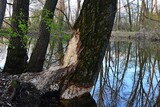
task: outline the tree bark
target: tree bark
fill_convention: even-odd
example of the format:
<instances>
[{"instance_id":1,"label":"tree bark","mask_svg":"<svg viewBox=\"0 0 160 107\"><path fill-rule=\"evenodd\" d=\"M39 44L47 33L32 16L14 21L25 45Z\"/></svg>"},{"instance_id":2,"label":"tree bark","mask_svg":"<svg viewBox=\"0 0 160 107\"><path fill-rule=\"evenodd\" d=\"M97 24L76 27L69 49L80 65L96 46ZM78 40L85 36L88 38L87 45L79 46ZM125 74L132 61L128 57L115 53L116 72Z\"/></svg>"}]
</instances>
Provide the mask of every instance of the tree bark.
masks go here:
<instances>
[{"instance_id":1,"label":"tree bark","mask_svg":"<svg viewBox=\"0 0 160 107\"><path fill-rule=\"evenodd\" d=\"M154 4L153 8L155 8L155 11L158 17L159 13L157 4L157 0L154 0Z\"/></svg>"},{"instance_id":2,"label":"tree bark","mask_svg":"<svg viewBox=\"0 0 160 107\"><path fill-rule=\"evenodd\" d=\"M28 26L29 8L29 0L14 0L13 7L12 22L11 20L12 31L11 36L9 42L8 51L5 66L3 70L3 72L7 72L16 74L18 73L22 73L24 70L26 66L27 60L28 59L26 45L27 40L25 40L27 32Z\"/></svg>"},{"instance_id":3,"label":"tree bark","mask_svg":"<svg viewBox=\"0 0 160 107\"><path fill-rule=\"evenodd\" d=\"M140 30L142 26L143 29L144 25L144 19L145 21L144 14L145 16L147 12L146 11L146 5L145 0L142 0L140 12L139 20L140 26Z\"/></svg>"},{"instance_id":4,"label":"tree bark","mask_svg":"<svg viewBox=\"0 0 160 107\"><path fill-rule=\"evenodd\" d=\"M78 18L81 7L81 0L77 0L77 5L76 16L76 20Z\"/></svg>"},{"instance_id":5,"label":"tree bark","mask_svg":"<svg viewBox=\"0 0 160 107\"><path fill-rule=\"evenodd\" d=\"M0 0L0 29L1 29L4 17L5 13L7 0Z\"/></svg>"},{"instance_id":6,"label":"tree bark","mask_svg":"<svg viewBox=\"0 0 160 107\"><path fill-rule=\"evenodd\" d=\"M47 49L49 41L50 41L50 31L53 18L54 13L56 6L58 0L47 0L44 6L42 14L42 19L40 23L40 35L35 47L32 53L27 67L27 71L30 72L38 72L42 71L44 62Z\"/></svg>"},{"instance_id":7,"label":"tree bark","mask_svg":"<svg viewBox=\"0 0 160 107\"><path fill-rule=\"evenodd\" d=\"M58 7L61 11L58 12L58 18L59 32L60 30L58 37L57 52L57 57L59 60L59 65L62 65L63 61L64 52L63 49L63 33L62 32L64 29L63 25L64 27L64 14L63 14L65 11L65 4L64 0L59 0L59 6Z\"/></svg>"},{"instance_id":8,"label":"tree bark","mask_svg":"<svg viewBox=\"0 0 160 107\"><path fill-rule=\"evenodd\" d=\"M77 93L74 93L77 88L77 90L81 88L84 92L89 92L91 88L95 82L98 76L99 70L101 66L104 55L107 47L109 43L110 36L112 29L114 21L116 10L116 8L117 0L106 0L108 1L100 0L86 0L88 1L84 1L84 2L80 15L75 24L74 28L76 31L73 38L71 39L75 38L76 42L74 46L76 45L75 50L74 52L70 52L69 49L72 51L74 50L72 45L72 48L68 48L67 52L72 54L70 57L74 57L77 58L72 64L75 65L75 72L67 77L68 81L67 89L65 88L64 87L65 91L62 95L63 98L67 98L69 99L76 96ZM66 63L70 63L71 66L71 60L65 61L68 57L66 52L65 58L64 56L64 65L68 65ZM68 93L69 91L71 95L66 94ZM73 53L75 52L75 57ZM83 94L82 92L78 94Z\"/></svg>"},{"instance_id":9,"label":"tree bark","mask_svg":"<svg viewBox=\"0 0 160 107\"><path fill-rule=\"evenodd\" d=\"M127 0L128 7L127 5L128 9L129 21L130 27L130 31L132 31L132 22L131 15L131 11L130 7L129 0Z\"/></svg>"},{"instance_id":10,"label":"tree bark","mask_svg":"<svg viewBox=\"0 0 160 107\"><path fill-rule=\"evenodd\" d=\"M140 11L139 6L139 0L137 0L137 13L136 22L136 26L140 27L139 26L139 9ZM139 29L139 28L138 27L138 29Z\"/></svg>"},{"instance_id":11,"label":"tree bark","mask_svg":"<svg viewBox=\"0 0 160 107\"><path fill-rule=\"evenodd\" d=\"M68 0L68 15L67 13L68 17L69 21L71 17L71 9L70 4L70 0Z\"/></svg>"}]
</instances>

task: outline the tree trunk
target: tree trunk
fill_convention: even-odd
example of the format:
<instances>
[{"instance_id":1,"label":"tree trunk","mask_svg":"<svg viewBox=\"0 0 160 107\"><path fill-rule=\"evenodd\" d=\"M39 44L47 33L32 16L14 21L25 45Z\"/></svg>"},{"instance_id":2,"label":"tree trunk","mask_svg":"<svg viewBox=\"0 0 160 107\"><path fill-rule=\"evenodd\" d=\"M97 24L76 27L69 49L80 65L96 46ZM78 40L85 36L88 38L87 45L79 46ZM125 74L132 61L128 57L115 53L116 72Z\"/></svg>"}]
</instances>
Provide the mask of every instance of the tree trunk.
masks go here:
<instances>
[{"instance_id":1,"label":"tree trunk","mask_svg":"<svg viewBox=\"0 0 160 107\"><path fill-rule=\"evenodd\" d=\"M59 9L62 10L58 12L58 18L59 32L60 30L58 37L58 42L57 46L58 44L57 49L57 53L58 55L57 56L59 60L59 65L62 65L63 61L64 52L63 49L63 33L62 33L64 29L63 25L64 27L64 14L63 14L65 11L65 5L64 0L59 0Z\"/></svg>"},{"instance_id":2,"label":"tree trunk","mask_svg":"<svg viewBox=\"0 0 160 107\"><path fill-rule=\"evenodd\" d=\"M67 14L69 21L71 17L71 13L70 15L71 12L70 1L71 0L68 0L68 14Z\"/></svg>"},{"instance_id":3,"label":"tree trunk","mask_svg":"<svg viewBox=\"0 0 160 107\"><path fill-rule=\"evenodd\" d=\"M75 65L75 72L67 77L68 81L67 90L65 87L64 93L62 94L62 98L69 99L83 93L84 92L89 92L91 88L95 82L98 76L99 70L101 66L104 55L107 47L109 43L110 36L115 17L117 0L109 0L105 1L101 0L87 0L86 2L85 0L79 17L76 22L74 27L76 31L72 39L73 43L70 41L68 48L68 49L64 58L64 66L69 65ZM80 90L78 89L82 89L82 93L80 92L78 93L77 94L75 90ZM71 64L71 58L75 60ZM70 60L67 59L70 57ZM70 92L70 95L67 93ZM72 53L72 55L70 54L68 53ZM76 46L75 48L73 47Z\"/></svg>"},{"instance_id":4,"label":"tree trunk","mask_svg":"<svg viewBox=\"0 0 160 107\"><path fill-rule=\"evenodd\" d=\"M42 19L40 23L40 35L35 47L32 53L27 67L27 71L32 72L38 72L42 71L44 62L47 49L49 41L50 41L50 31L53 18L54 13L56 6L58 0L47 0L44 6L42 14Z\"/></svg>"},{"instance_id":5,"label":"tree trunk","mask_svg":"<svg viewBox=\"0 0 160 107\"><path fill-rule=\"evenodd\" d=\"M144 19L145 21L144 15L146 15L146 5L145 0L142 0L140 12L139 22L140 24L140 29L144 27Z\"/></svg>"},{"instance_id":6,"label":"tree trunk","mask_svg":"<svg viewBox=\"0 0 160 107\"><path fill-rule=\"evenodd\" d=\"M132 22L131 15L131 11L130 7L129 0L127 0L128 7L127 5L128 9L129 21L130 27L130 31L132 31Z\"/></svg>"},{"instance_id":7,"label":"tree trunk","mask_svg":"<svg viewBox=\"0 0 160 107\"><path fill-rule=\"evenodd\" d=\"M136 25L138 28L139 30L139 0L137 0L137 14L136 21Z\"/></svg>"},{"instance_id":8,"label":"tree trunk","mask_svg":"<svg viewBox=\"0 0 160 107\"><path fill-rule=\"evenodd\" d=\"M151 14L153 14L154 6L153 0L151 0L150 4L151 8Z\"/></svg>"},{"instance_id":9,"label":"tree trunk","mask_svg":"<svg viewBox=\"0 0 160 107\"><path fill-rule=\"evenodd\" d=\"M26 36L28 27L27 23L28 25L29 8L29 0L14 0L13 7L12 22L11 20L12 31L11 36L9 42L8 51L5 66L3 72L7 72L16 74L18 73L22 73L24 70L26 66L27 60L28 59L26 45L27 40L25 39L27 38Z\"/></svg>"},{"instance_id":10,"label":"tree trunk","mask_svg":"<svg viewBox=\"0 0 160 107\"><path fill-rule=\"evenodd\" d=\"M155 9L155 11L158 17L159 13L157 4L157 0L154 0L154 6L153 6Z\"/></svg>"},{"instance_id":11,"label":"tree trunk","mask_svg":"<svg viewBox=\"0 0 160 107\"><path fill-rule=\"evenodd\" d=\"M115 30L120 30L121 18L121 7L120 9L121 5L121 0L119 0L118 5L118 9L119 7L118 11L117 15L118 13L116 20L117 18L117 29Z\"/></svg>"},{"instance_id":12,"label":"tree trunk","mask_svg":"<svg viewBox=\"0 0 160 107\"><path fill-rule=\"evenodd\" d=\"M77 5L76 16L76 20L78 18L81 6L81 4L80 6L81 0L77 0Z\"/></svg>"},{"instance_id":13,"label":"tree trunk","mask_svg":"<svg viewBox=\"0 0 160 107\"><path fill-rule=\"evenodd\" d=\"M5 13L7 0L0 0L0 29L1 29L4 17Z\"/></svg>"}]
</instances>

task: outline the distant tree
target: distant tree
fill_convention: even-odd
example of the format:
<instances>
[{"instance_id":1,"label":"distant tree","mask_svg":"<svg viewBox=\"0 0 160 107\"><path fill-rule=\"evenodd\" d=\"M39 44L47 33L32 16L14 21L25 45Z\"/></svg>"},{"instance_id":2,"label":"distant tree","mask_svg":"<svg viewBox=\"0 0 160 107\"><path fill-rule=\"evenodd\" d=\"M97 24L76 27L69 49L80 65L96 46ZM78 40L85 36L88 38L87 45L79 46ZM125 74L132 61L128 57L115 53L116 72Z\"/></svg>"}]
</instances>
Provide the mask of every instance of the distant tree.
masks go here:
<instances>
[{"instance_id":1,"label":"distant tree","mask_svg":"<svg viewBox=\"0 0 160 107\"><path fill-rule=\"evenodd\" d=\"M69 21L71 17L71 11L70 0L68 0L68 17Z\"/></svg>"},{"instance_id":2,"label":"distant tree","mask_svg":"<svg viewBox=\"0 0 160 107\"><path fill-rule=\"evenodd\" d=\"M129 2L129 0L127 0L128 7L127 5L128 9L129 21L130 27L130 31L132 31L132 21L131 12L131 8Z\"/></svg>"},{"instance_id":3,"label":"distant tree","mask_svg":"<svg viewBox=\"0 0 160 107\"><path fill-rule=\"evenodd\" d=\"M47 49L49 41L50 41L50 36L51 26L54 14L54 13L57 3L58 0L46 0L46 2L42 11L40 26L40 31L39 29L40 35L38 39L35 47L31 55L28 65L26 69L26 71L33 72L38 72L42 71L44 62Z\"/></svg>"},{"instance_id":4,"label":"distant tree","mask_svg":"<svg viewBox=\"0 0 160 107\"><path fill-rule=\"evenodd\" d=\"M140 12L139 22L141 27L144 27L144 19L145 21L144 15L148 14L147 13L146 5L145 0L142 0Z\"/></svg>"},{"instance_id":5,"label":"distant tree","mask_svg":"<svg viewBox=\"0 0 160 107\"><path fill-rule=\"evenodd\" d=\"M154 0L153 9L153 11L155 7L155 11L158 16L159 14L157 3L157 0Z\"/></svg>"},{"instance_id":6,"label":"distant tree","mask_svg":"<svg viewBox=\"0 0 160 107\"><path fill-rule=\"evenodd\" d=\"M57 50L57 54L59 61L59 65L61 65L63 61L64 52L63 51L63 35L62 31L64 30L64 19L65 5L64 0L59 0L58 7L60 10L59 9L57 16L58 14L58 21L59 29L60 31L58 37L57 35L58 39Z\"/></svg>"},{"instance_id":7,"label":"distant tree","mask_svg":"<svg viewBox=\"0 0 160 107\"><path fill-rule=\"evenodd\" d=\"M77 0L77 7L76 16L76 20L78 18L81 7L81 0Z\"/></svg>"},{"instance_id":8,"label":"distant tree","mask_svg":"<svg viewBox=\"0 0 160 107\"><path fill-rule=\"evenodd\" d=\"M0 0L0 27L1 29L2 25L5 13L7 0Z\"/></svg>"},{"instance_id":9,"label":"distant tree","mask_svg":"<svg viewBox=\"0 0 160 107\"><path fill-rule=\"evenodd\" d=\"M29 0L14 0L13 5L13 11L11 23L11 28L12 26L11 36L9 42L8 51L5 65L3 71L3 72L14 73L12 74L22 73L24 70L26 66L28 57L27 54L26 44L27 42L27 37L26 35L28 30L28 26L29 8Z\"/></svg>"}]
</instances>

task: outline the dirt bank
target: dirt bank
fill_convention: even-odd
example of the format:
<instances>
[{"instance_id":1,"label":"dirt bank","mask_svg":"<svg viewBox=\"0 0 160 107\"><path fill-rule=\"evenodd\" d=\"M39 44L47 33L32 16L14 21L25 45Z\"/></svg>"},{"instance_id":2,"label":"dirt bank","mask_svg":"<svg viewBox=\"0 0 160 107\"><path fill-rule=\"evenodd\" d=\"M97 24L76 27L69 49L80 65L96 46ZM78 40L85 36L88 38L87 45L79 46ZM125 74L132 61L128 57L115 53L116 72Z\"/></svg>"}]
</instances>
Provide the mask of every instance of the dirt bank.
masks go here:
<instances>
[{"instance_id":1,"label":"dirt bank","mask_svg":"<svg viewBox=\"0 0 160 107\"><path fill-rule=\"evenodd\" d=\"M156 41L160 41L160 30L146 31L147 30L138 32L133 32L119 31L113 31L111 35L111 40L115 40L113 39L119 40L123 40L121 39L126 40L138 40L142 41L140 40L144 41L142 40Z\"/></svg>"}]
</instances>

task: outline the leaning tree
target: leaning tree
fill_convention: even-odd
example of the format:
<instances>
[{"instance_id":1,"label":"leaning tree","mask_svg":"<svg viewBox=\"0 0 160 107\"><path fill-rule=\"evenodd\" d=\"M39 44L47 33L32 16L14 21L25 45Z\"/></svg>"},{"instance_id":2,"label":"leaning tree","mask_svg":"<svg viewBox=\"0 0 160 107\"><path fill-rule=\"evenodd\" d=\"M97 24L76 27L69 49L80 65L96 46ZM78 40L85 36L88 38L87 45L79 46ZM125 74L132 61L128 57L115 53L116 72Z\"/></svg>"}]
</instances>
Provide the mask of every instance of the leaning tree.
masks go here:
<instances>
[{"instance_id":1,"label":"leaning tree","mask_svg":"<svg viewBox=\"0 0 160 107\"><path fill-rule=\"evenodd\" d=\"M114 20L115 15L116 11L116 4L117 0L86 0L88 1L84 1L84 2L80 15L75 24L74 27L75 33L74 31L73 37L70 42L65 56L64 59L64 66L69 66L69 65L74 69L71 69L68 73L71 75L67 75L63 83L67 83L67 85L62 85L62 97L65 98L72 98L79 95L79 94L83 94L85 92L90 91L92 87L97 79L98 75L107 46L108 46ZM82 92L78 91L80 93L78 93L74 90L78 90L82 88ZM72 95L68 95L69 92Z\"/></svg>"}]
</instances>

